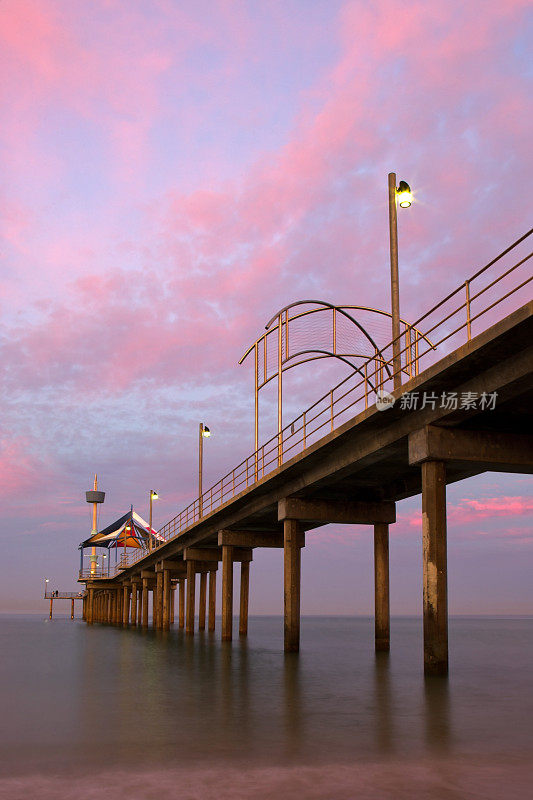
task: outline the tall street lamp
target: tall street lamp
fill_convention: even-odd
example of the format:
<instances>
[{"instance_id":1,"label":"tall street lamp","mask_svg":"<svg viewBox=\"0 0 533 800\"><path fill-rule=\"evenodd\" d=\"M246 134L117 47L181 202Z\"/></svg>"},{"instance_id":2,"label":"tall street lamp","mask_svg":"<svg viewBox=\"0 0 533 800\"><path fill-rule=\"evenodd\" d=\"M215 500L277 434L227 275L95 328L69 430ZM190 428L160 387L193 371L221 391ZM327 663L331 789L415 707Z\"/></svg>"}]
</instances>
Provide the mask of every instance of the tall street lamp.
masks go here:
<instances>
[{"instance_id":1,"label":"tall street lamp","mask_svg":"<svg viewBox=\"0 0 533 800\"><path fill-rule=\"evenodd\" d=\"M49 579L47 578L45 578L44 581L44 591L45 597L46 599L47 589L47 584L49 583Z\"/></svg>"},{"instance_id":2,"label":"tall street lamp","mask_svg":"<svg viewBox=\"0 0 533 800\"><path fill-rule=\"evenodd\" d=\"M159 495L156 491L151 489L150 491L149 500L149 551L152 552L152 527L153 505L153 500L159 499Z\"/></svg>"},{"instance_id":3,"label":"tall street lamp","mask_svg":"<svg viewBox=\"0 0 533 800\"><path fill-rule=\"evenodd\" d=\"M391 279L391 300L392 322L393 356L394 389L399 388L402 382L401 371L400 309L399 290L398 252L397 211L397 201L402 209L411 206L413 198L410 187L405 181L401 181L396 187L396 173L389 173L388 180L390 247Z\"/></svg>"},{"instance_id":4,"label":"tall street lamp","mask_svg":"<svg viewBox=\"0 0 533 800\"><path fill-rule=\"evenodd\" d=\"M202 492L203 470L203 439L210 437L211 433L210 429L204 423L200 423L199 426L199 516L201 517L203 513L202 502Z\"/></svg>"}]
</instances>

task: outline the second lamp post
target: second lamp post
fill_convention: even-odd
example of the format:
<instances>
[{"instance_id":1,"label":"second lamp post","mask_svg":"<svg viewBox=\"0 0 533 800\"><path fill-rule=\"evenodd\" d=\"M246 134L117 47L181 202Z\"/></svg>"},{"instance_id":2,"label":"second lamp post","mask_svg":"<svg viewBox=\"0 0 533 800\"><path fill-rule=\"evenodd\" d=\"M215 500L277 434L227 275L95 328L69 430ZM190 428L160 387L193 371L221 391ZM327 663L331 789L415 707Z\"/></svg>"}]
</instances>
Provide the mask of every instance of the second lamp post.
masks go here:
<instances>
[{"instance_id":1,"label":"second lamp post","mask_svg":"<svg viewBox=\"0 0 533 800\"><path fill-rule=\"evenodd\" d=\"M203 468L203 439L208 438L211 434L210 428L200 422L199 427L199 517L201 517L203 513L202 492Z\"/></svg>"}]
</instances>

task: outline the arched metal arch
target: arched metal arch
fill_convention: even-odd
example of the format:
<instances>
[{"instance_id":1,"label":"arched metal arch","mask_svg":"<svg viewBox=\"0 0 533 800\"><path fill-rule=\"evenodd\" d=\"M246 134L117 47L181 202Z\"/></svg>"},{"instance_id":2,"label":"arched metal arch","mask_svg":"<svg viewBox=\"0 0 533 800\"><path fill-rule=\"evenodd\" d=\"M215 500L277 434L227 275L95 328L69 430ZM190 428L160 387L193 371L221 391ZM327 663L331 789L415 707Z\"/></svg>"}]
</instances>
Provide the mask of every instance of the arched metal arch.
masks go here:
<instances>
[{"instance_id":1,"label":"arched metal arch","mask_svg":"<svg viewBox=\"0 0 533 800\"><path fill-rule=\"evenodd\" d=\"M374 313L390 318L391 313L374 308L351 305L337 306L326 301L312 300L304 300L292 303L279 310L266 324L265 331L246 351L239 361L241 365L253 350L255 355L255 450L258 451L259 417L259 390L276 377L278 378L278 437L282 435L282 373L298 365L322 358L332 357L344 362L352 369L362 375L374 393L377 387L369 381L366 362L374 359L376 380L385 371L390 379L392 375L387 360L371 335L349 311L361 311ZM323 311L332 311L332 351L317 348L305 349L291 354L289 349L290 335L290 323L307 316ZM355 326L368 342L371 353L339 352L337 345L337 315L344 317ZM423 338L431 345L427 337L404 320L401 320L407 347L406 372L410 377L413 372L413 360L415 375L417 370L418 341ZM275 336L277 331L277 369L269 377L267 360L268 336ZM259 350L262 344L263 352L263 380L259 381ZM291 315L290 311L295 308L310 305L317 306ZM353 359L363 359L365 366L364 372ZM415 350L415 358L412 357L412 345ZM381 383L382 379L376 382Z\"/></svg>"}]
</instances>

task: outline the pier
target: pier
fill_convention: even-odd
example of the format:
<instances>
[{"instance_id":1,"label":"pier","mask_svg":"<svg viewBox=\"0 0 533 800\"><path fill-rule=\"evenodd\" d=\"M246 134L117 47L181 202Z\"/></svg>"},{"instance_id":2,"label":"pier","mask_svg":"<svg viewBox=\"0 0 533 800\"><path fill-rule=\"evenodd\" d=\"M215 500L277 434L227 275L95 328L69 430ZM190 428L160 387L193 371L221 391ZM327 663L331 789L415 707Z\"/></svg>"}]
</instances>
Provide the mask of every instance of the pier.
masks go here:
<instances>
[{"instance_id":1,"label":"pier","mask_svg":"<svg viewBox=\"0 0 533 800\"><path fill-rule=\"evenodd\" d=\"M85 601L86 592L82 591L76 592L65 592L57 590L50 591L46 590L44 594L44 599L50 601L49 610L49 619L53 619L53 605L54 601L70 600L71 606L71 611L70 618L75 619L75 601Z\"/></svg>"},{"instance_id":2,"label":"pier","mask_svg":"<svg viewBox=\"0 0 533 800\"><path fill-rule=\"evenodd\" d=\"M523 275L532 253L512 259L515 250L531 235L530 231L411 325L405 325L397 338L361 361L355 371L291 423L283 426L280 410L278 434L260 447L257 438L254 452L152 536L151 524L149 547L124 555L111 575L91 560L91 568L80 567L79 579L87 588L82 602L85 622L148 628L150 592L154 629L168 630L177 616L177 625L192 637L197 619L199 629L215 630L217 573L222 581L221 638L227 642L233 638L234 567L241 569L238 635L246 636L248 629L248 603L255 548L281 548L284 554L284 651L297 652L300 645L300 567L305 547L312 546L314 530L329 523L372 526L374 543L375 607L375 650L390 650L389 532L396 519L396 502L421 494L423 576L424 670L427 675L445 675L448 671L447 539L446 485L488 471L533 473L533 306L527 294L532 270ZM295 317L288 306L277 315L270 329L278 340L279 401L284 364L290 362L289 331ZM247 351L255 354L256 424L258 375L264 335ZM340 309L333 306L333 326Z\"/></svg>"}]
</instances>

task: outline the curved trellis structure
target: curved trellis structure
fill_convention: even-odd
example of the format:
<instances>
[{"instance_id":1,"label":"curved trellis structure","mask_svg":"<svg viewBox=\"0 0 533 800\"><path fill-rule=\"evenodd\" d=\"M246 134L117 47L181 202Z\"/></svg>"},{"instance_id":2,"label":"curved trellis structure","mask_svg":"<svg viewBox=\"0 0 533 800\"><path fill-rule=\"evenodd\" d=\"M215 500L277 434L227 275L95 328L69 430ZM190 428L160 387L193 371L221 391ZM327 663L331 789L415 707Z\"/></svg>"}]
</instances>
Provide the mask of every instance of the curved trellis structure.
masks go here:
<instances>
[{"instance_id":1,"label":"curved trellis structure","mask_svg":"<svg viewBox=\"0 0 533 800\"><path fill-rule=\"evenodd\" d=\"M255 367L255 451L259 446L259 391L272 380L278 378L278 412L279 464L282 459L281 433L283 426L283 373L292 368L308 362L326 358L335 358L344 362L364 379L366 393L375 393L382 384L384 376L391 377L391 363L383 356L383 350L390 337L390 313L367 307L351 305L336 306L325 301L303 300L287 305L275 314L265 327L265 331L246 351L240 360L241 365L253 351ZM418 374L418 361L419 343L423 340L432 345L424 334L404 320L401 321L402 372L409 377Z\"/></svg>"}]
</instances>

